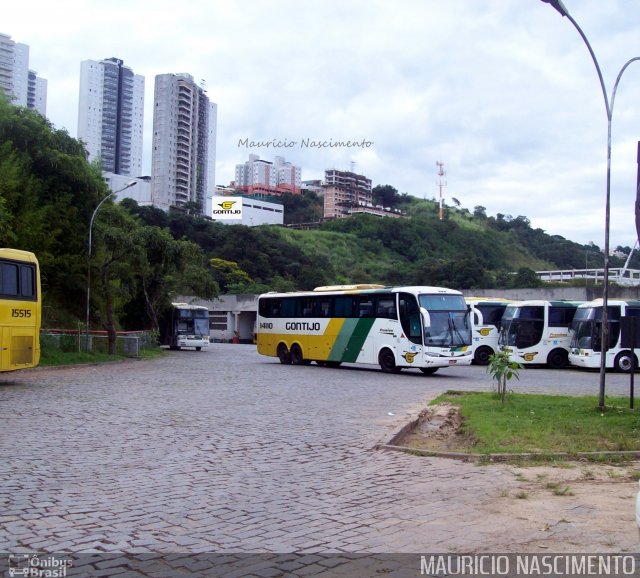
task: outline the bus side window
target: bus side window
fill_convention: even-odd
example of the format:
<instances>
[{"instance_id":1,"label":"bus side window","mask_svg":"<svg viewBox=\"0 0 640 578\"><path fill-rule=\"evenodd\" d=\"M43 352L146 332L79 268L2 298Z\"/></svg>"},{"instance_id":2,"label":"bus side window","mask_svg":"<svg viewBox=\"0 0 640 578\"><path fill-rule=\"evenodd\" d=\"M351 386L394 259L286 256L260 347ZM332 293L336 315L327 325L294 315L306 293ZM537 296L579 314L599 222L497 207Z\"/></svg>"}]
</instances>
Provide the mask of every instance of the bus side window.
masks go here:
<instances>
[{"instance_id":1,"label":"bus side window","mask_svg":"<svg viewBox=\"0 0 640 578\"><path fill-rule=\"evenodd\" d=\"M380 296L377 300L377 305L376 316L380 318L397 319L397 314L394 296Z\"/></svg>"},{"instance_id":2,"label":"bus side window","mask_svg":"<svg viewBox=\"0 0 640 578\"><path fill-rule=\"evenodd\" d=\"M374 312L373 301L372 297L364 296L359 299L358 307L357 312L358 310L358 317L362 318L367 317L372 317Z\"/></svg>"},{"instance_id":3,"label":"bus side window","mask_svg":"<svg viewBox=\"0 0 640 578\"><path fill-rule=\"evenodd\" d=\"M316 316L314 310L315 306L314 299L310 298L306 298L301 300L301 306L302 310L301 312L301 316L307 318Z\"/></svg>"},{"instance_id":4,"label":"bus side window","mask_svg":"<svg viewBox=\"0 0 640 578\"><path fill-rule=\"evenodd\" d=\"M23 297L29 298L33 298L35 295L35 275L34 268L29 265L20 265L20 292Z\"/></svg>"},{"instance_id":5,"label":"bus side window","mask_svg":"<svg viewBox=\"0 0 640 578\"><path fill-rule=\"evenodd\" d=\"M569 327L573 318L575 314L575 308L559 307L549 307L549 327Z\"/></svg>"},{"instance_id":6,"label":"bus side window","mask_svg":"<svg viewBox=\"0 0 640 578\"><path fill-rule=\"evenodd\" d=\"M349 318L354 316L354 303L355 299L351 296L335 296L334 306L335 310L334 312L334 316L340 318Z\"/></svg>"},{"instance_id":7,"label":"bus side window","mask_svg":"<svg viewBox=\"0 0 640 578\"><path fill-rule=\"evenodd\" d=\"M1 295L14 296L18 295L18 269L17 265L9 263L2 263L1 268L2 280Z\"/></svg>"},{"instance_id":8,"label":"bus side window","mask_svg":"<svg viewBox=\"0 0 640 578\"><path fill-rule=\"evenodd\" d=\"M328 299L322 299L320 300L319 301L319 310L318 315L321 317L330 317L331 315L331 301Z\"/></svg>"}]
</instances>

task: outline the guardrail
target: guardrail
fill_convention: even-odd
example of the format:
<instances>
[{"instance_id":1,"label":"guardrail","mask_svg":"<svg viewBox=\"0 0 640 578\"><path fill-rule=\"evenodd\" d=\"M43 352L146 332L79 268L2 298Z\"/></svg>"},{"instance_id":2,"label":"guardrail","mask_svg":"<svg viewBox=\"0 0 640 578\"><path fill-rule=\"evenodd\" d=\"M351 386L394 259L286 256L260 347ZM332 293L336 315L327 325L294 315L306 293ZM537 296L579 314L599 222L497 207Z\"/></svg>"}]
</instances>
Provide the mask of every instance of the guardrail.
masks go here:
<instances>
[{"instance_id":1,"label":"guardrail","mask_svg":"<svg viewBox=\"0 0 640 578\"><path fill-rule=\"evenodd\" d=\"M93 330L88 332L82 329L75 330L63 329L49 329L42 329L40 334L41 346L56 348L64 351L93 352L108 353L108 335L106 331L97 331ZM128 357L139 357L142 350L149 348L158 347L157 334L151 331L118 331L116 337L116 354Z\"/></svg>"}]
</instances>

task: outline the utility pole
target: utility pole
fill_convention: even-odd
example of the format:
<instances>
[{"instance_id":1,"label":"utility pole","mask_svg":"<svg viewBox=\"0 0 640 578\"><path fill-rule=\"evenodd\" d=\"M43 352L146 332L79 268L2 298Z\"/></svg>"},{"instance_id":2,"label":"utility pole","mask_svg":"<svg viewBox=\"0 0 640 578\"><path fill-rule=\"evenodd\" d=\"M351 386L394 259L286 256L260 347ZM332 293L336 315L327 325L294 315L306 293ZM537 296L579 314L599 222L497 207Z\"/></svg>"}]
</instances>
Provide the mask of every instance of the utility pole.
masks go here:
<instances>
[{"instance_id":1,"label":"utility pole","mask_svg":"<svg viewBox=\"0 0 640 578\"><path fill-rule=\"evenodd\" d=\"M443 220L443 196L442 194L443 188L447 183L442 178L446 176L446 172L444 170L444 163L440 161L437 161L436 164L438 168L438 173L439 179L438 183L439 191L439 220Z\"/></svg>"}]
</instances>

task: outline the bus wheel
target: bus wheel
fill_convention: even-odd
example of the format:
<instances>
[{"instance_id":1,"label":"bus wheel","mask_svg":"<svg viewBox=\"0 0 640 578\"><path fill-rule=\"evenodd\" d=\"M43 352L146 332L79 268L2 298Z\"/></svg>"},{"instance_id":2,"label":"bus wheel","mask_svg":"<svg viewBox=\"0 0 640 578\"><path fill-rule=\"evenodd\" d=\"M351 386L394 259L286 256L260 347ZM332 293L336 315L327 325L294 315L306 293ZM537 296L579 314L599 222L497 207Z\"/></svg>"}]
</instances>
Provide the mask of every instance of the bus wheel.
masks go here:
<instances>
[{"instance_id":1,"label":"bus wheel","mask_svg":"<svg viewBox=\"0 0 640 578\"><path fill-rule=\"evenodd\" d=\"M615 371L626 373L630 373L632 368L632 362L631 353L628 351L621 352L615 357L614 366Z\"/></svg>"},{"instance_id":2,"label":"bus wheel","mask_svg":"<svg viewBox=\"0 0 640 578\"><path fill-rule=\"evenodd\" d=\"M327 361L323 363L326 367L333 368L338 368L341 364L341 362L337 361Z\"/></svg>"},{"instance_id":3,"label":"bus wheel","mask_svg":"<svg viewBox=\"0 0 640 578\"><path fill-rule=\"evenodd\" d=\"M494 354L494 350L487 346L481 346L476 349L474 353L474 357L473 359L474 363L478 365L485 366L489 364L489 360L490 356Z\"/></svg>"},{"instance_id":4,"label":"bus wheel","mask_svg":"<svg viewBox=\"0 0 640 578\"><path fill-rule=\"evenodd\" d=\"M426 375L431 375L437 372L438 368L431 368L424 367L420 368L421 372Z\"/></svg>"},{"instance_id":5,"label":"bus wheel","mask_svg":"<svg viewBox=\"0 0 640 578\"><path fill-rule=\"evenodd\" d=\"M291 346L290 355L290 362L295 365L299 365L303 364L305 360L304 360L303 356L302 351L299 345L295 344Z\"/></svg>"},{"instance_id":6,"label":"bus wheel","mask_svg":"<svg viewBox=\"0 0 640 578\"><path fill-rule=\"evenodd\" d=\"M197 351L201 351L202 347L196 347L195 350Z\"/></svg>"},{"instance_id":7,"label":"bus wheel","mask_svg":"<svg viewBox=\"0 0 640 578\"><path fill-rule=\"evenodd\" d=\"M291 355L287 347L284 343L278 345L277 351L277 355L281 364L291 364Z\"/></svg>"},{"instance_id":8,"label":"bus wheel","mask_svg":"<svg viewBox=\"0 0 640 578\"><path fill-rule=\"evenodd\" d=\"M397 373L401 369L396 366L395 359L394 355L392 351L388 349L383 349L380 353L378 358L380 366L383 372L388 373Z\"/></svg>"},{"instance_id":9,"label":"bus wheel","mask_svg":"<svg viewBox=\"0 0 640 578\"><path fill-rule=\"evenodd\" d=\"M562 349L556 349L551 351L547 359L547 364L550 368L555 369L562 369L568 366L568 354L566 350Z\"/></svg>"}]
</instances>

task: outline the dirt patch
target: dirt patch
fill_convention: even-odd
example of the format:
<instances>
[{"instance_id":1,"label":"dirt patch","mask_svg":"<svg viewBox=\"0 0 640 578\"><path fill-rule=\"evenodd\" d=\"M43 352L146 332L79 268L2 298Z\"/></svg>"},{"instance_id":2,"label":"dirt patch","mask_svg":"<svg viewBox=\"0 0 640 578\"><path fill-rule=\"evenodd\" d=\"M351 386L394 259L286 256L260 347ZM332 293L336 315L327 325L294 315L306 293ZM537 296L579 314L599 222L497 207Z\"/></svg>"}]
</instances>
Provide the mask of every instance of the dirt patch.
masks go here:
<instances>
[{"instance_id":1,"label":"dirt patch","mask_svg":"<svg viewBox=\"0 0 640 578\"><path fill-rule=\"evenodd\" d=\"M471 435L464 433L461 428L463 421L457 407L447 403L430 406L420 413L414 426L393 441L394 445L403 446L411 448L440 452L463 452L472 449L476 442L475 438Z\"/></svg>"}]
</instances>

